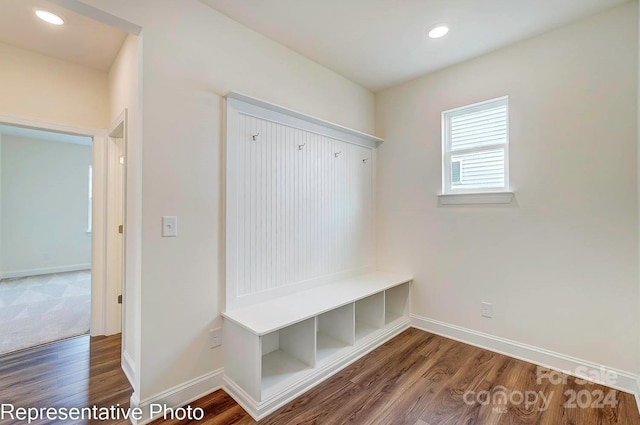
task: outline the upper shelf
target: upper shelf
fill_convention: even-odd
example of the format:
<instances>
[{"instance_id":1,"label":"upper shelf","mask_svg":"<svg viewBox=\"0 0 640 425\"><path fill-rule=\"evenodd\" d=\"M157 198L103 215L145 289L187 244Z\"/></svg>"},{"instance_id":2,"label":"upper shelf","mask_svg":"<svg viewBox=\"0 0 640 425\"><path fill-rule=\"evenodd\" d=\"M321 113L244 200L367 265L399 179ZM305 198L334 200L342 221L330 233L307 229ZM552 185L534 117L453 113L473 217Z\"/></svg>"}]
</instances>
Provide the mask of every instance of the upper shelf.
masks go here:
<instances>
[{"instance_id":1,"label":"upper shelf","mask_svg":"<svg viewBox=\"0 0 640 425\"><path fill-rule=\"evenodd\" d=\"M244 103L246 108L247 105L251 105L268 110L283 117L304 122L312 127L308 129L313 131L315 126L318 126L318 130L323 134L329 131L334 132L332 135L345 141L373 148L377 148L384 140L378 137L346 127L283 107L278 105L261 100L236 92L231 91L226 96L227 100L235 100Z\"/></svg>"},{"instance_id":2,"label":"upper shelf","mask_svg":"<svg viewBox=\"0 0 640 425\"><path fill-rule=\"evenodd\" d=\"M335 282L237 310L223 313L225 318L255 334L261 336L361 299L407 282L411 281L413 277L382 272L374 272Z\"/></svg>"}]
</instances>

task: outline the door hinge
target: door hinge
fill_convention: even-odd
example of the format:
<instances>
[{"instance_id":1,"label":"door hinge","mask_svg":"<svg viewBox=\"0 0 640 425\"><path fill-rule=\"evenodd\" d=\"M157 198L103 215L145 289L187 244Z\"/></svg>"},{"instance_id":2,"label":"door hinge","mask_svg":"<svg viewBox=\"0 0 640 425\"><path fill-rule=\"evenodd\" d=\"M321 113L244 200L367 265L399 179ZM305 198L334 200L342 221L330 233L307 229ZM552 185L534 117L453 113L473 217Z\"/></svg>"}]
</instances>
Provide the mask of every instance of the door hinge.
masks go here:
<instances>
[{"instance_id":1,"label":"door hinge","mask_svg":"<svg viewBox=\"0 0 640 425\"><path fill-rule=\"evenodd\" d=\"M123 300L123 296L122 295L118 295L118 304L122 304Z\"/></svg>"},{"instance_id":2,"label":"door hinge","mask_svg":"<svg viewBox=\"0 0 640 425\"><path fill-rule=\"evenodd\" d=\"M118 226L118 232L119 234L123 234L123 226L122 224Z\"/></svg>"}]
</instances>

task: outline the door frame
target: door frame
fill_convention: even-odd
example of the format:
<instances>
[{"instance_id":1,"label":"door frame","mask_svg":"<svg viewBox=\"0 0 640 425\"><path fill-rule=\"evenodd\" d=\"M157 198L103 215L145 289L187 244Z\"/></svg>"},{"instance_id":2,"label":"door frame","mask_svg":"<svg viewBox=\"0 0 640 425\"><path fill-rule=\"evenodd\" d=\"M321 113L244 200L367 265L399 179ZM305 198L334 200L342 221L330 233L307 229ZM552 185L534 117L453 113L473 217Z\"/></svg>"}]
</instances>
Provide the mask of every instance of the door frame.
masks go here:
<instances>
[{"instance_id":1,"label":"door frame","mask_svg":"<svg viewBox=\"0 0 640 425\"><path fill-rule=\"evenodd\" d=\"M126 212L126 170L128 135L127 109L125 108L113 122L107 132L106 149L106 191L105 195L106 207L105 225L106 229L105 239L106 277L106 304L107 312L106 316L105 333L109 335L121 333L124 342L126 291L125 285L126 257L126 237L127 233ZM119 281L119 286L108 284L116 276ZM122 139L122 145L119 151L114 139ZM123 234L118 236L117 225L123 225ZM122 295L122 305L117 304L118 295ZM125 161L120 162L121 155ZM124 343L121 347L124 351Z\"/></svg>"},{"instance_id":2,"label":"door frame","mask_svg":"<svg viewBox=\"0 0 640 425\"><path fill-rule=\"evenodd\" d=\"M106 296L106 211L107 205L106 198L107 144L108 135L106 130L76 126L32 118L28 118L9 114L0 114L0 123L4 124L88 137L92 137L92 167L93 171L92 198L91 287L91 315L90 336L106 335L108 320L113 313L109 307Z\"/></svg>"}]
</instances>

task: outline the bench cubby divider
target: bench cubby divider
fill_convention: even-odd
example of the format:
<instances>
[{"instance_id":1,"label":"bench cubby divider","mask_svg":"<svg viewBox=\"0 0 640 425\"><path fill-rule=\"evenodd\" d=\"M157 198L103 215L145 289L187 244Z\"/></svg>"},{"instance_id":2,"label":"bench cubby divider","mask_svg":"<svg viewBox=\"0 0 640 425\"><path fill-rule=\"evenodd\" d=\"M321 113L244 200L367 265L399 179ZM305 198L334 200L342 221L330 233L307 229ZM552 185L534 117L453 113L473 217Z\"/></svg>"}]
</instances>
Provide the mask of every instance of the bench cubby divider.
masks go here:
<instances>
[{"instance_id":1,"label":"bench cubby divider","mask_svg":"<svg viewBox=\"0 0 640 425\"><path fill-rule=\"evenodd\" d=\"M227 391L254 419L260 419L372 350L410 326L408 303L411 277L375 272L329 284L246 308L224 313L225 382Z\"/></svg>"}]
</instances>

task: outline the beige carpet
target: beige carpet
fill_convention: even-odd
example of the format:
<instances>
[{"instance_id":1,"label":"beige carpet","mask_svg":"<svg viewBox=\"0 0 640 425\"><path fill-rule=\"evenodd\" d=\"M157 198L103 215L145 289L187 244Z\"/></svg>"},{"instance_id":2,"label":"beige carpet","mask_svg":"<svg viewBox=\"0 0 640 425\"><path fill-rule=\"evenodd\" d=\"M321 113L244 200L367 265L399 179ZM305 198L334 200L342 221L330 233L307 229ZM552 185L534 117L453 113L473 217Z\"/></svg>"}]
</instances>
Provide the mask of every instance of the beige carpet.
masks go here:
<instances>
[{"instance_id":1,"label":"beige carpet","mask_svg":"<svg viewBox=\"0 0 640 425\"><path fill-rule=\"evenodd\" d=\"M0 354L38 345L70 337L88 333L90 328L91 278L90 271L81 271L4 280L0 281Z\"/></svg>"}]
</instances>

